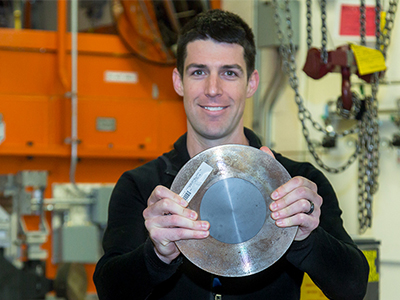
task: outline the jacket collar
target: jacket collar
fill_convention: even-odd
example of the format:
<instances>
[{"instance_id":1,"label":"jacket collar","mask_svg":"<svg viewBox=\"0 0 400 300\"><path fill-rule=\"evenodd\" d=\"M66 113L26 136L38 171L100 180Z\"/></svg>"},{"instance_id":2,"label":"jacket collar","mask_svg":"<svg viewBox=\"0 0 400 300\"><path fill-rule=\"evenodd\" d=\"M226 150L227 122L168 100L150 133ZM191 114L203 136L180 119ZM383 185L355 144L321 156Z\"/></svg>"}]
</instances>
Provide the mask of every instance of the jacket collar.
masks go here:
<instances>
[{"instance_id":1,"label":"jacket collar","mask_svg":"<svg viewBox=\"0 0 400 300\"><path fill-rule=\"evenodd\" d=\"M174 144L174 150L164 155L168 157L168 161L163 159L167 164L166 173L175 177L178 172L184 165L184 164L190 160L190 157L186 146L187 140L187 133L183 134ZM262 145L261 141L257 135L251 130L245 127L244 129L244 133L249 142L249 145L259 149Z\"/></svg>"}]
</instances>

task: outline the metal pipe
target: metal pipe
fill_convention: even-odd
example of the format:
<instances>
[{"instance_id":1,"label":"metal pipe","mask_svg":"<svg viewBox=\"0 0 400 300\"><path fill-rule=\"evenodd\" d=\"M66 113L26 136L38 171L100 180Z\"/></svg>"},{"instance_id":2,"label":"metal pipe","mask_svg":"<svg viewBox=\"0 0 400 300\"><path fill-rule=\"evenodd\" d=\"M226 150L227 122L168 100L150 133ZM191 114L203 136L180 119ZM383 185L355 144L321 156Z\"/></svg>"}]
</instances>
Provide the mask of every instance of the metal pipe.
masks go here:
<instances>
[{"instance_id":1,"label":"metal pipe","mask_svg":"<svg viewBox=\"0 0 400 300\"><path fill-rule=\"evenodd\" d=\"M40 187L34 191L33 196L34 196L36 200L37 210L39 214L40 218L39 231L44 232L46 232L47 226L46 228L45 222L46 222L45 218L44 205L44 197L45 187Z\"/></svg>"},{"instance_id":2,"label":"metal pipe","mask_svg":"<svg viewBox=\"0 0 400 300\"><path fill-rule=\"evenodd\" d=\"M77 96L78 82L77 63L78 55L77 43L78 21L78 0L72 0L71 3L71 152L70 177L70 182L75 184L75 176L76 166L78 158L78 128L77 130L78 122L78 100Z\"/></svg>"},{"instance_id":3,"label":"metal pipe","mask_svg":"<svg viewBox=\"0 0 400 300\"><path fill-rule=\"evenodd\" d=\"M387 80L383 79L385 80L379 80L379 85L396 85L400 84L400 81L398 80ZM363 85L367 84L363 81L355 81L357 82L352 82L352 85Z\"/></svg>"},{"instance_id":4,"label":"metal pipe","mask_svg":"<svg viewBox=\"0 0 400 300\"><path fill-rule=\"evenodd\" d=\"M94 203L94 200L91 198L48 198L44 199L44 204L47 205L52 204L54 205L59 204L78 205L89 205Z\"/></svg>"},{"instance_id":5,"label":"metal pipe","mask_svg":"<svg viewBox=\"0 0 400 300\"><path fill-rule=\"evenodd\" d=\"M62 84L64 88L65 92L69 91L69 82L67 78L66 71L66 64L65 66L66 58L66 0L58 0L57 4L58 6L58 23L57 28L58 48L57 56L58 64L58 73Z\"/></svg>"},{"instance_id":6,"label":"metal pipe","mask_svg":"<svg viewBox=\"0 0 400 300\"><path fill-rule=\"evenodd\" d=\"M277 58L279 62L275 71L276 76L274 76L272 81L267 89L266 93L263 100L261 104L263 114L266 110L265 114L267 119L268 124L265 124L265 120L262 124L265 126L266 146L272 148L273 148L272 133L273 110L275 105L278 100L280 95L284 89L287 82L285 74L282 69L282 63L279 52L277 50Z\"/></svg>"},{"instance_id":7,"label":"metal pipe","mask_svg":"<svg viewBox=\"0 0 400 300\"><path fill-rule=\"evenodd\" d=\"M273 147L272 143L272 125L273 121L272 116L274 107L286 85L286 77L282 69L282 62L278 51L275 52L277 62L274 67L273 74L276 74L271 80L268 85L264 94L260 100L259 94L257 94L257 102L255 102L254 111L254 117L253 124L256 129L261 136L263 140L264 145L268 147ZM259 66L261 69L261 62L259 62Z\"/></svg>"}]
</instances>

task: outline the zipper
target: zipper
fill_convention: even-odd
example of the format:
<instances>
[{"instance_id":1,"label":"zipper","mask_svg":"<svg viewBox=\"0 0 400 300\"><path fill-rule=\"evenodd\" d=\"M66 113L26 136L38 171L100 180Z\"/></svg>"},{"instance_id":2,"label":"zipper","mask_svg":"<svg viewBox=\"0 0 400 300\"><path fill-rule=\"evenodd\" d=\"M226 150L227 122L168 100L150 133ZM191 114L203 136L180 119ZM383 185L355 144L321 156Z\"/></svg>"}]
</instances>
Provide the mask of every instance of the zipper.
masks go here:
<instances>
[{"instance_id":1,"label":"zipper","mask_svg":"<svg viewBox=\"0 0 400 300\"><path fill-rule=\"evenodd\" d=\"M211 294L215 297L212 299L217 300L222 300L222 294L218 294L221 292L221 287L222 285L218 277L212 275L212 289L213 293Z\"/></svg>"}]
</instances>

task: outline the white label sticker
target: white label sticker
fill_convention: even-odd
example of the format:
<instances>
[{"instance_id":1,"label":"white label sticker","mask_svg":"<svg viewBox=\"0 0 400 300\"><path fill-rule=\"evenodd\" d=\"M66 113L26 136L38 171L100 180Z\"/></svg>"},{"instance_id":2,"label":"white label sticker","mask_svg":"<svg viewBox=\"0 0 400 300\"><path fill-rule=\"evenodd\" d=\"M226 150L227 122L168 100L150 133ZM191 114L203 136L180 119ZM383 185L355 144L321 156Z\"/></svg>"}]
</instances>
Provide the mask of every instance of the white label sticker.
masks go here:
<instances>
[{"instance_id":1,"label":"white label sticker","mask_svg":"<svg viewBox=\"0 0 400 300\"><path fill-rule=\"evenodd\" d=\"M96 129L97 131L106 132L112 132L116 131L116 119L111 117L97 117L96 120Z\"/></svg>"},{"instance_id":2,"label":"white label sticker","mask_svg":"<svg viewBox=\"0 0 400 300\"><path fill-rule=\"evenodd\" d=\"M107 82L125 83L129 83L134 84L138 82L138 74L137 72L133 72L113 71L105 71L104 74L104 81Z\"/></svg>"},{"instance_id":3,"label":"white label sticker","mask_svg":"<svg viewBox=\"0 0 400 300\"><path fill-rule=\"evenodd\" d=\"M195 172L186 184L185 186L182 190L179 195L183 198L188 202L192 199L197 192L201 186L205 181L213 169L211 166L204 162L202 162L198 169Z\"/></svg>"}]
</instances>

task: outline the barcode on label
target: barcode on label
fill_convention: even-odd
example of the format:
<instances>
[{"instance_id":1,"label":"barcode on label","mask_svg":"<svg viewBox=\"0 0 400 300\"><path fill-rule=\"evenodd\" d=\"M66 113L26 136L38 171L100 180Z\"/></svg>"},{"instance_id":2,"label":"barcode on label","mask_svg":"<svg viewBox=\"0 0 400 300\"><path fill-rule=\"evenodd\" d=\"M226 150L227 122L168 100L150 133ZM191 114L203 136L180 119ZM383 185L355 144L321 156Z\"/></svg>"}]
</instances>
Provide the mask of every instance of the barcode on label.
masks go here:
<instances>
[{"instance_id":1,"label":"barcode on label","mask_svg":"<svg viewBox=\"0 0 400 300\"><path fill-rule=\"evenodd\" d=\"M183 199L187 200L190 196L191 194L192 193L188 191L184 194Z\"/></svg>"},{"instance_id":2,"label":"barcode on label","mask_svg":"<svg viewBox=\"0 0 400 300\"><path fill-rule=\"evenodd\" d=\"M183 198L188 202L192 199L197 192L205 181L213 169L211 166L204 162L201 163L201 164L186 184L182 190L179 195Z\"/></svg>"}]
</instances>

